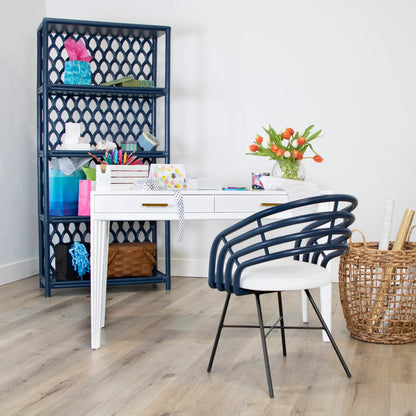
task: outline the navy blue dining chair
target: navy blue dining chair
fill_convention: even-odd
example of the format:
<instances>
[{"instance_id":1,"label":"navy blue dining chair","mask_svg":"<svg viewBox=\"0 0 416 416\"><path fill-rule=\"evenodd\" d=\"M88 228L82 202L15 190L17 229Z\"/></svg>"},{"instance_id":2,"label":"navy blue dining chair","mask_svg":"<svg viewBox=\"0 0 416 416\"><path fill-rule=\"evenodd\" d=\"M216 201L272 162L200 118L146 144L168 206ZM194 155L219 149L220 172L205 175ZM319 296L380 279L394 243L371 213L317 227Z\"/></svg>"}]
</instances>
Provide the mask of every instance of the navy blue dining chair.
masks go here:
<instances>
[{"instance_id":1,"label":"navy blue dining chair","mask_svg":"<svg viewBox=\"0 0 416 416\"><path fill-rule=\"evenodd\" d=\"M292 290L303 290L310 302L322 326L316 327L305 327L309 329L320 329L325 331L348 377L352 376L340 351L309 290L330 284L332 280L327 266L330 261L349 250L348 241L351 234L349 227L355 219L352 213L358 202L352 195L334 194L307 198L286 203L263 210L248 217L227 228L217 235L213 242L210 253L208 282L210 287L226 293L225 301L211 354L207 371L211 371L222 329L230 327L252 327L260 329L261 339L269 393L270 397L274 397L266 339L273 329L280 329L283 356L286 356L285 329L305 328L301 326L285 326L283 315L282 292ZM258 325L228 325L224 323L231 294L238 296L254 294L257 308ZM278 318L273 325L264 325L260 296L269 293L277 293Z\"/></svg>"}]
</instances>

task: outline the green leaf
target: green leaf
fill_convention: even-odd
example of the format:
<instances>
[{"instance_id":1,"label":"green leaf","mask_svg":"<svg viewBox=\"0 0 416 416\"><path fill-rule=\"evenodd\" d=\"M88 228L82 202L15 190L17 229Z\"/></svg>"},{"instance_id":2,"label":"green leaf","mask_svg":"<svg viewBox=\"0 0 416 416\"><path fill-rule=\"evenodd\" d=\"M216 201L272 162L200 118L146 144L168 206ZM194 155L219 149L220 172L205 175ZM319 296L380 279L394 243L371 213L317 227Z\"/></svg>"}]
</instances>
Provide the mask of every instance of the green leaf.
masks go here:
<instances>
[{"instance_id":1,"label":"green leaf","mask_svg":"<svg viewBox=\"0 0 416 416\"><path fill-rule=\"evenodd\" d=\"M318 131L309 137L307 141L309 142L313 140L319 136L322 131L323 130L318 130Z\"/></svg>"},{"instance_id":2,"label":"green leaf","mask_svg":"<svg viewBox=\"0 0 416 416\"><path fill-rule=\"evenodd\" d=\"M311 125L307 127L304 132L302 136L306 139L309 135L310 131L313 129L314 125Z\"/></svg>"}]
</instances>

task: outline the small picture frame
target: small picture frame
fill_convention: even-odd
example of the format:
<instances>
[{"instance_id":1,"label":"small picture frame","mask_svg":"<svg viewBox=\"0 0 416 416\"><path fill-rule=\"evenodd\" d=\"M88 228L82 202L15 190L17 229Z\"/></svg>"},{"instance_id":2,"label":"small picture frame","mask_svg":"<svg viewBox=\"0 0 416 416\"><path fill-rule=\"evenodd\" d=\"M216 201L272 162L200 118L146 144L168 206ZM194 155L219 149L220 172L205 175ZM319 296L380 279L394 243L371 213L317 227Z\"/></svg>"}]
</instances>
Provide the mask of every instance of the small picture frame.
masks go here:
<instances>
[{"instance_id":1,"label":"small picture frame","mask_svg":"<svg viewBox=\"0 0 416 416\"><path fill-rule=\"evenodd\" d=\"M151 164L149 174L149 179L159 181L162 189L187 189L185 166L182 164Z\"/></svg>"},{"instance_id":2,"label":"small picture frame","mask_svg":"<svg viewBox=\"0 0 416 416\"><path fill-rule=\"evenodd\" d=\"M252 172L252 189L255 190L263 190L264 188L264 186L261 181L261 177L264 176L270 176L270 173L268 172L263 173L259 172Z\"/></svg>"}]
</instances>

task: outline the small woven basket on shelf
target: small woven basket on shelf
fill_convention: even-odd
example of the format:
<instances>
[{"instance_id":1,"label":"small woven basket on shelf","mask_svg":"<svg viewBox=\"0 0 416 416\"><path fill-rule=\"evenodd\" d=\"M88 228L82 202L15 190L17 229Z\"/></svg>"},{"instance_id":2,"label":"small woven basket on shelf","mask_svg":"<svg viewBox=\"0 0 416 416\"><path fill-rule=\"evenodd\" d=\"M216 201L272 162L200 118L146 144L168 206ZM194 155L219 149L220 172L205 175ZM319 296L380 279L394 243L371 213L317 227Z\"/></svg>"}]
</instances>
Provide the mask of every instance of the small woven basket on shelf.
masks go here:
<instances>
[{"instance_id":1,"label":"small woven basket on shelf","mask_svg":"<svg viewBox=\"0 0 416 416\"><path fill-rule=\"evenodd\" d=\"M109 245L108 260L108 272L107 276L110 278L139 276L152 276L153 269L156 264L155 254L156 250L156 244L151 242L136 242L134 243L113 243Z\"/></svg>"},{"instance_id":2,"label":"small woven basket on shelf","mask_svg":"<svg viewBox=\"0 0 416 416\"><path fill-rule=\"evenodd\" d=\"M358 230L361 234L364 242L350 243L350 250L340 258L339 275L339 290L341 303L348 330L353 338L369 342L387 344L401 344L416 341L416 243L406 242L402 250L391 251L392 243L390 243L390 250L378 250L378 243L365 241L363 234Z\"/></svg>"}]
</instances>

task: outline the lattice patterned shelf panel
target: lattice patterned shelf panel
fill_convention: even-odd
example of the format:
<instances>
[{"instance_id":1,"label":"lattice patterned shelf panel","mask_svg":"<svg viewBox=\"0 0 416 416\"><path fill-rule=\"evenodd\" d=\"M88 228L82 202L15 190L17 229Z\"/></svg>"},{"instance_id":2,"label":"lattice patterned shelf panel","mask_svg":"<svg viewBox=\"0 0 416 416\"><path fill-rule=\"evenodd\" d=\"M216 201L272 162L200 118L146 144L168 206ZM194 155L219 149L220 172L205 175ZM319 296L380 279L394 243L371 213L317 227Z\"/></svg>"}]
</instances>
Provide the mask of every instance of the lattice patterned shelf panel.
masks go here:
<instances>
[{"instance_id":1,"label":"lattice patterned shelf panel","mask_svg":"<svg viewBox=\"0 0 416 416\"><path fill-rule=\"evenodd\" d=\"M133 31L131 36L123 37L115 37L110 34L102 33L91 34L89 33L78 33L83 28L68 26L67 31L61 32L52 32L48 33L48 78L50 83L63 83L64 71L64 64L68 57L67 53L64 46L64 41L70 36L77 41L81 39L92 57L91 63L92 81L92 85L99 85L103 82L106 82L121 78L127 75L133 75L135 79L153 80L155 85L154 73L155 49L156 41L154 37L135 37Z\"/></svg>"},{"instance_id":2,"label":"lattice patterned shelf panel","mask_svg":"<svg viewBox=\"0 0 416 416\"><path fill-rule=\"evenodd\" d=\"M53 276L55 273L55 254L54 247L58 244L71 243L75 241L85 243L89 243L90 224L82 222L70 222L66 223L51 223L49 228L52 245L50 245L49 256L50 268ZM110 243L119 243L143 241L155 241L156 235L156 222L138 222L116 221L110 223L110 230L109 237Z\"/></svg>"},{"instance_id":3,"label":"lattice patterned shelf panel","mask_svg":"<svg viewBox=\"0 0 416 416\"><path fill-rule=\"evenodd\" d=\"M65 122L69 120L81 124L81 135L88 140L91 145L95 145L101 140L116 141L119 146L123 140L137 140L142 131L152 131L153 121L153 115L152 100L148 99L138 100L130 97L100 96L80 96L54 95L48 97L48 124L49 150L55 150L61 143L62 136L65 131Z\"/></svg>"}]
</instances>

